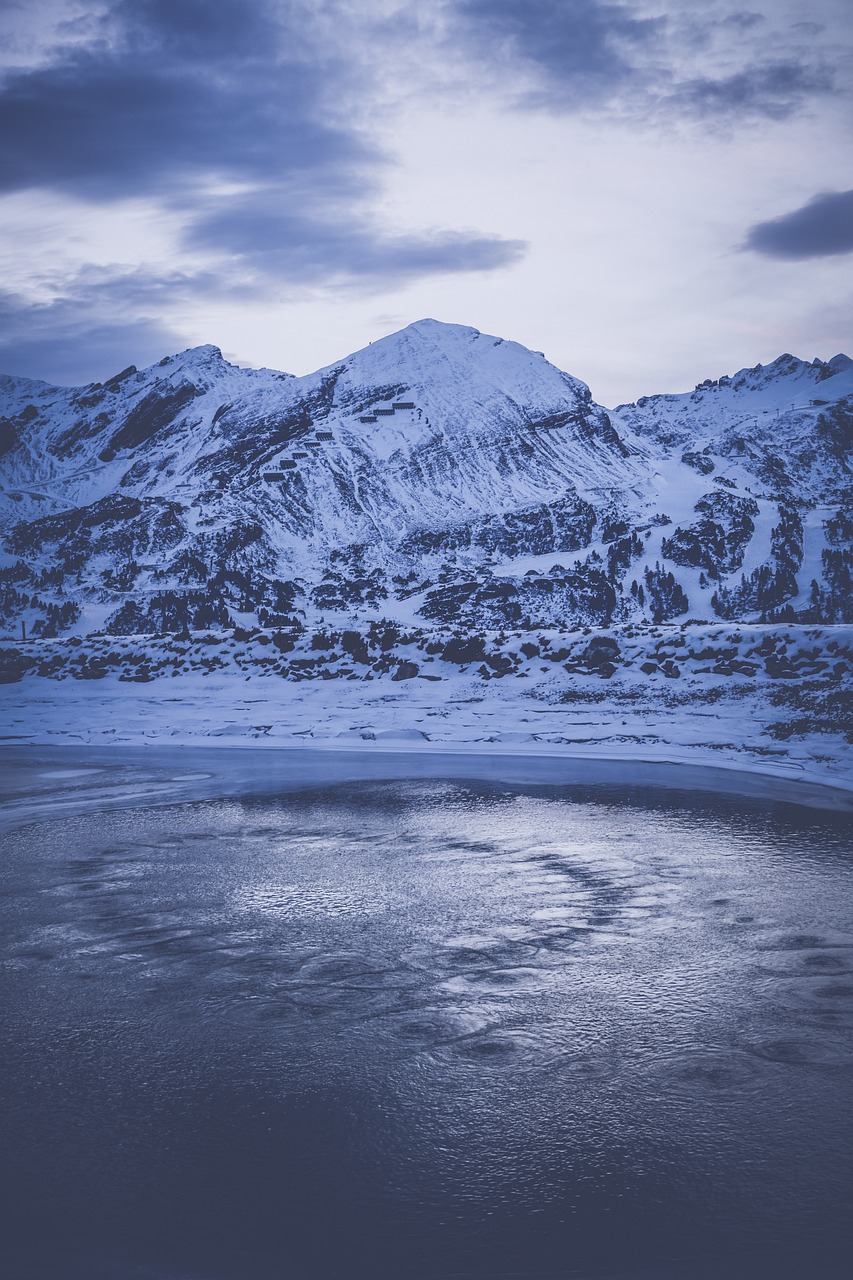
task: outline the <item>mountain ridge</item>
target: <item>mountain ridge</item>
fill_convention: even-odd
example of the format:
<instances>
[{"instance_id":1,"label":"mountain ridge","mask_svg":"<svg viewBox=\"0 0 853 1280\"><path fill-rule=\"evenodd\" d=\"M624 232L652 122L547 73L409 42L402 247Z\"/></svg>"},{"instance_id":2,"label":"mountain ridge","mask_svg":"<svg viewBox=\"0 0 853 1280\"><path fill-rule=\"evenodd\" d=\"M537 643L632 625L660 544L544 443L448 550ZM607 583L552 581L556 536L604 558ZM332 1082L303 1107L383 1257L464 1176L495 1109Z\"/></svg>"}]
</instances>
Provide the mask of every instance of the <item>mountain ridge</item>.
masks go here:
<instances>
[{"instance_id":1,"label":"mountain ridge","mask_svg":"<svg viewBox=\"0 0 853 1280\"><path fill-rule=\"evenodd\" d=\"M188 349L139 371L132 365L103 383L61 389L40 381L0 378L1 527L5 633L54 634L59 608L68 628L82 634L134 624L161 635L213 614L224 625L293 625L390 615L471 626L602 625L683 617L758 620L784 612L829 623L848 619L850 462L853 434L853 361L844 355L809 363L790 356L701 383L690 393L649 396L609 411L595 402L587 385L519 344L467 327L424 319L306 376L232 366L211 343Z\"/></svg>"}]
</instances>

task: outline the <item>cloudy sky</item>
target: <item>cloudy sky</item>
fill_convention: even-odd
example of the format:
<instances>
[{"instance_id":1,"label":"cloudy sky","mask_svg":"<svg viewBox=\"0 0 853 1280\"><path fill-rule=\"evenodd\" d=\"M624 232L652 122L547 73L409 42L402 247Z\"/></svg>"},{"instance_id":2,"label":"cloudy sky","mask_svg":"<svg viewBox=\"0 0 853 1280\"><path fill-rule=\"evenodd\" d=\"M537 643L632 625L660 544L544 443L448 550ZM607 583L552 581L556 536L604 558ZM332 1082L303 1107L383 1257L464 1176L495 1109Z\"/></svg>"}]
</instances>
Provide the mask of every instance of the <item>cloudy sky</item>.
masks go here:
<instances>
[{"instance_id":1,"label":"cloudy sky","mask_svg":"<svg viewBox=\"0 0 853 1280\"><path fill-rule=\"evenodd\" d=\"M849 0L623 0L20 0L4 0L0 12L0 266L0 370L70 383L102 378L131 362L142 365L190 345L212 341L237 362L307 372L425 315L520 340L589 383L597 400L610 405L648 392L690 389L695 382L791 351L810 359L853 347L853 14Z\"/></svg>"}]
</instances>

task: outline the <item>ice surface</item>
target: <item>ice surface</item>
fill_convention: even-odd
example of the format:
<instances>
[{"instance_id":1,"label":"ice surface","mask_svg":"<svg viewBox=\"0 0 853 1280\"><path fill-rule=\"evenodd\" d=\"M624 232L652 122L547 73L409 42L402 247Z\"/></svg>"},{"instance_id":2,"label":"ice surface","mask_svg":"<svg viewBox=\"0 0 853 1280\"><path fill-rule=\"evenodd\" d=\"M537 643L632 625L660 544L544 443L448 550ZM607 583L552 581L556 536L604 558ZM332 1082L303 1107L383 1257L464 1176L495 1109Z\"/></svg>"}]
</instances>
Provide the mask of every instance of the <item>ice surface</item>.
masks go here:
<instances>
[{"instance_id":1,"label":"ice surface","mask_svg":"<svg viewBox=\"0 0 853 1280\"><path fill-rule=\"evenodd\" d=\"M779 787L749 796L698 790L688 772L654 770L551 761L221 749L54 752L98 772L50 780L51 754L3 770L2 783L19 809L19 828L3 837L0 979L3 984L5 1251L18 1275L191 1275L275 1280L285 1258L294 1275L385 1280L456 1275L559 1276L569 1255L576 1274L790 1280L808 1273L839 1280L849 1259L853 1010L849 816L781 805Z\"/></svg>"}]
</instances>

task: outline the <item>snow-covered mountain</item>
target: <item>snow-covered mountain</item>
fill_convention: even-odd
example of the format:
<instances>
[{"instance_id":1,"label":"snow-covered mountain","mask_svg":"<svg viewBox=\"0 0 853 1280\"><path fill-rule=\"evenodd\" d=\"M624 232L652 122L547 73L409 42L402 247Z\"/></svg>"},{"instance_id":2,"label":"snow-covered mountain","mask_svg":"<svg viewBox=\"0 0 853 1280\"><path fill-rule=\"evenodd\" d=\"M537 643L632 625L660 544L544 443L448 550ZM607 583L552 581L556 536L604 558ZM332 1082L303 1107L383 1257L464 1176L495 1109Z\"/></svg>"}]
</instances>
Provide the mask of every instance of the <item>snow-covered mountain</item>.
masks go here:
<instances>
[{"instance_id":1,"label":"snow-covered mountain","mask_svg":"<svg viewBox=\"0 0 853 1280\"><path fill-rule=\"evenodd\" d=\"M691 619L853 621L850 584L853 519L853 362L844 356L808 364L791 356L702 385L689 395L653 396L608 412L593 401L588 387L519 344L426 319L306 377L233 367L211 345L194 349L141 371L131 367L105 383L67 389L19 378L0 378L0 502L2 627L5 635L107 634L166 634L211 627L369 626L384 618L406 625L499 629Z\"/></svg>"}]
</instances>

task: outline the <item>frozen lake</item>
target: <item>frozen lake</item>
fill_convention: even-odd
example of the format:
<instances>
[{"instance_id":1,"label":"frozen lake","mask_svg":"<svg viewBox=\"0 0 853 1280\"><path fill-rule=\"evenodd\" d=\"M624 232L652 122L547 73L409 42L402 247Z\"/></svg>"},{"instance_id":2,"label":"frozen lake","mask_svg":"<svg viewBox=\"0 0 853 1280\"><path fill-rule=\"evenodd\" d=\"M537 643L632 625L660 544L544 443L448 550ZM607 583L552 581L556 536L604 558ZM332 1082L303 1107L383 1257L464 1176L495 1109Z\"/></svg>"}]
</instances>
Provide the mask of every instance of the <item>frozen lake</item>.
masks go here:
<instances>
[{"instance_id":1,"label":"frozen lake","mask_svg":"<svg viewBox=\"0 0 853 1280\"><path fill-rule=\"evenodd\" d=\"M664 1280L846 1277L853 1235L853 872L849 811L787 805L784 787L754 783L751 795L697 790L689 774L574 767L388 758L365 766L350 756L293 753L287 767L237 752L225 782L221 752L146 752L6 758L7 812L17 827L2 837L2 1241L15 1280L477 1280L610 1277Z\"/></svg>"}]
</instances>

